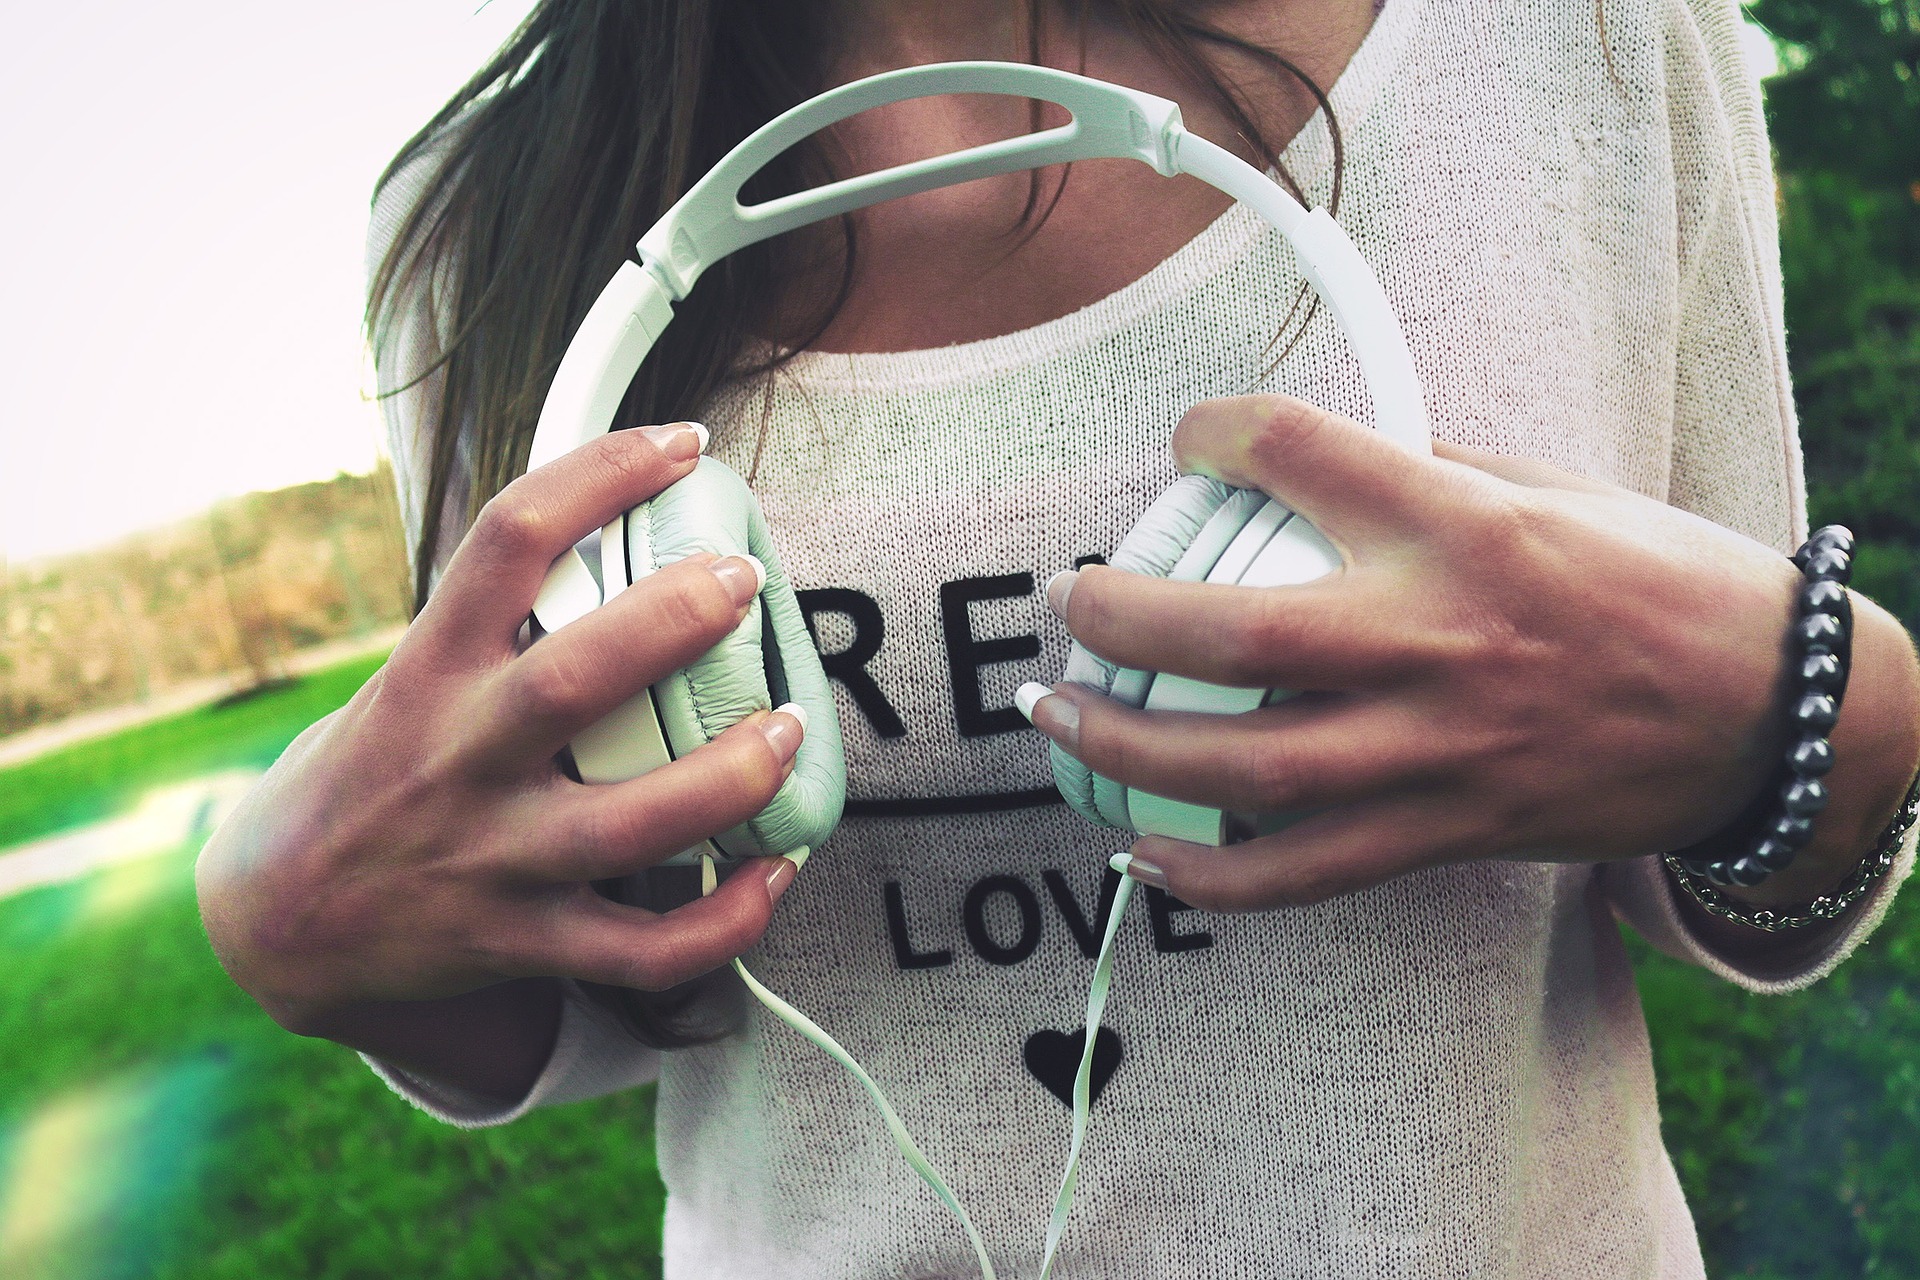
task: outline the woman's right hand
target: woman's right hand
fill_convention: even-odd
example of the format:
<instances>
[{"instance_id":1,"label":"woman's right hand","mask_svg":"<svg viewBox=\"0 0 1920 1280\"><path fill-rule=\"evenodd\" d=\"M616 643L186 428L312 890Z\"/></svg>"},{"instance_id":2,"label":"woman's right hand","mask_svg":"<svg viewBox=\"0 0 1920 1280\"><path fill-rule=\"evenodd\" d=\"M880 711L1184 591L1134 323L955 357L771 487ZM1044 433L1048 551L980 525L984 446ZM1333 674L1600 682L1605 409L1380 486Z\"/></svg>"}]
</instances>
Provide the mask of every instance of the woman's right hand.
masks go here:
<instances>
[{"instance_id":1,"label":"woman's right hand","mask_svg":"<svg viewBox=\"0 0 1920 1280\"><path fill-rule=\"evenodd\" d=\"M529 1083L552 1045L560 976L648 990L665 989L720 965L758 940L796 867L781 857L748 863L710 895L661 916L605 899L589 882L637 873L762 810L790 772L805 725L789 713L757 713L687 756L630 782L588 787L567 779L555 758L572 737L636 693L699 657L741 622L762 580L751 558L694 556L635 583L594 612L522 651L518 638L548 567L583 536L692 471L705 439L698 428L679 425L610 433L515 481L484 507L427 604L386 663L347 705L303 733L207 843L196 870L202 916L213 947L232 978L288 1030L333 1038L482 1090L506 1094Z\"/></svg>"}]
</instances>

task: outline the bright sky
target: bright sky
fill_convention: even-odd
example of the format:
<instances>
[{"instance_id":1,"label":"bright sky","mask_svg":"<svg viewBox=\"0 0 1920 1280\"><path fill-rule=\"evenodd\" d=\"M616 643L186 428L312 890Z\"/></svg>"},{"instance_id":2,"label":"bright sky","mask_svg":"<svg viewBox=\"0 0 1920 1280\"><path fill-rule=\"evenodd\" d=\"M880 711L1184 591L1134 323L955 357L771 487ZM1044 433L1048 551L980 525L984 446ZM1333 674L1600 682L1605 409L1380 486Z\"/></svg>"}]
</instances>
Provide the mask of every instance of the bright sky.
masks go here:
<instances>
[{"instance_id":1,"label":"bright sky","mask_svg":"<svg viewBox=\"0 0 1920 1280\"><path fill-rule=\"evenodd\" d=\"M361 396L370 379L359 341L367 196L392 153L525 17L530 0L327 0L300 6L251 0L65 0L22 7L10 21L11 73L0 80L0 147L8 172L0 219L7 291L0 341L6 398L0 413L0 556L17 562L110 539L202 510L218 497L372 468L382 441L377 410ZM1765 36L1748 30L1760 72L1773 70Z\"/></svg>"},{"instance_id":2,"label":"bright sky","mask_svg":"<svg viewBox=\"0 0 1920 1280\"><path fill-rule=\"evenodd\" d=\"M0 80L0 149L6 172L0 218L7 292L0 341L5 400L0 410L0 553L14 562L84 545L201 510L217 497L372 468L381 436L376 409L363 401L360 320L367 199L383 164L527 14L529 0L326 0L299 5L243 0L65 0L19 7L9 15L9 74Z\"/></svg>"}]
</instances>

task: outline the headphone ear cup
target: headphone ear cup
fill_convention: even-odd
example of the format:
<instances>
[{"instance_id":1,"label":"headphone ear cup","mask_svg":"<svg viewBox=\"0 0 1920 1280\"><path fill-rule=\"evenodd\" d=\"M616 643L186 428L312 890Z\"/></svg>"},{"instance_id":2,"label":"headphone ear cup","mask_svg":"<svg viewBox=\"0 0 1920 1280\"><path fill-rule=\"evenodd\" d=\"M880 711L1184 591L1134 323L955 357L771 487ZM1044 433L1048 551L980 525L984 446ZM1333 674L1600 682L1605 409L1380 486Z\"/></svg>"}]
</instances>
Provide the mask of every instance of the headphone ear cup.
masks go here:
<instances>
[{"instance_id":1,"label":"headphone ear cup","mask_svg":"<svg viewBox=\"0 0 1920 1280\"><path fill-rule=\"evenodd\" d=\"M1152 576L1201 581L1241 527L1267 501L1263 495L1199 476L1181 477L1146 509L1120 543L1109 562L1113 568ZM1085 818L1104 825L1133 829L1125 786L1095 774L1069 754L1054 746L1049 755L1061 795ZM1153 680L1153 673L1117 668L1075 642L1071 647L1063 680L1089 686L1130 706L1143 706Z\"/></svg>"},{"instance_id":2,"label":"headphone ear cup","mask_svg":"<svg viewBox=\"0 0 1920 1280\"><path fill-rule=\"evenodd\" d=\"M809 725L790 776L762 813L712 841L730 858L784 853L823 843L838 823L845 802L845 763L836 710L815 646L756 499L738 474L714 459L702 458L694 471L646 503L629 511L623 519L630 580L701 551L720 556L752 553L766 566L766 582L740 625L700 658L653 686L651 695L671 754L678 759L753 712L791 701L806 709Z\"/></svg>"}]
</instances>

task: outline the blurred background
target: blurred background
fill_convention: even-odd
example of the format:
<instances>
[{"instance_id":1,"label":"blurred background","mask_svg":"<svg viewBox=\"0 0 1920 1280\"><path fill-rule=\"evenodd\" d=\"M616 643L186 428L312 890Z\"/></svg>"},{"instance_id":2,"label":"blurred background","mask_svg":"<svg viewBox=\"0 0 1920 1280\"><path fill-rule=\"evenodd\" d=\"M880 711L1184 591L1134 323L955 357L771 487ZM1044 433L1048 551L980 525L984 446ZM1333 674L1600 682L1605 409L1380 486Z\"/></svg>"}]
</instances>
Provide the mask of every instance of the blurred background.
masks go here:
<instances>
[{"instance_id":1,"label":"blurred background","mask_svg":"<svg viewBox=\"0 0 1920 1280\"><path fill-rule=\"evenodd\" d=\"M306 8L213 1L161 7L76 0L12 16L17 60L0 92L10 178L5 452L0 508L0 1277L563 1276L657 1274L661 1194L652 1154L650 1091L541 1113L505 1130L462 1134L417 1117L343 1050L283 1034L223 977L194 912L190 861L219 815L298 732L348 698L385 657L409 614L406 563L359 331L366 199L384 162L532 7L523 0L347 0ZM1716 1277L1920 1276L1920 910L1910 889L1874 941L1833 978L1801 997L1755 998L1635 948L1659 1071L1666 1130ZM1843 520L1863 535L1857 584L1916 624L1920 611L1920 0L1755 0L1748 41L1776 144L1789 337L1817 523Z\"/></svg>"}]
</instances>

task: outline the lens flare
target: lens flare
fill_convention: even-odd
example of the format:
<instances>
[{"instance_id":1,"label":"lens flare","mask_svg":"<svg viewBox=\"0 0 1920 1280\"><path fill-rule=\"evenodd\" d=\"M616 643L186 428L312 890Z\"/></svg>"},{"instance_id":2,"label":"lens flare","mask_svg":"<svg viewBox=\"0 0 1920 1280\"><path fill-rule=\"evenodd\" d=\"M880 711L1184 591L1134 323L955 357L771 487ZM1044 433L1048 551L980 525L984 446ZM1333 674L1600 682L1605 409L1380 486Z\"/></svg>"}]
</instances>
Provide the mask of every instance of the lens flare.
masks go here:
<instances>
[{"instance_id":1,"label":"lens flare","mask_svg":"<svg viewBox=\"0 0 1920 1280\"><path fill-rule=\"evenodd\" d=\"M0 1135L0 1275L22 1280L37 1276L97 1280L141 1273L165 1238L169 1213L197 1177L228 1069L220 1055L202 1054L156 1069L135 1073L74 1090L53 1099Z\"/></svg>"}]
</instances>

